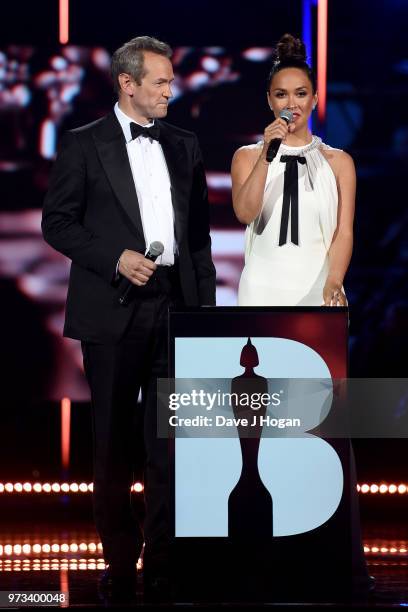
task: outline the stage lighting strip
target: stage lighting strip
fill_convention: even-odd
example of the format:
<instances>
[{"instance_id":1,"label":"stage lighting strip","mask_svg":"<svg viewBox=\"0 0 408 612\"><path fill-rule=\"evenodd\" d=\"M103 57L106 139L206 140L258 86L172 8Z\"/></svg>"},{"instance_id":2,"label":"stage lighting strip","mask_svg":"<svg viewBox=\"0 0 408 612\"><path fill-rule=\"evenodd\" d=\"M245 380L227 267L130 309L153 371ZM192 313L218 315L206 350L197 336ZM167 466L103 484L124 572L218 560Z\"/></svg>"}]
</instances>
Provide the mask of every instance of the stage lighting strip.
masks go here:
<instances>
[{"instance_id":1,"label":"stage lighting strip","mask_svg":"<svg viewBox=\"0 0 408 612\"><path fill-rule=\"evenodd\" d=\"M319 93L319 97L317 110L319 121L323 123L326 118L327 90L327 59L328 37L328 0L318 0L317 29L317 90Z\"/></svg>"},{"instance_id":2,"label":"stage lighting strip","mask_svg":"<svg viewBox=\"0 0 408 612\"><path fill-rule=\"evenodd\" d=\"M0 483L0 493L6 493L10 494L19 493L48 493L46 494L53 493L88 493L93 491L93 483L46 483L42 484L37 482L35 483L9 483ZM143 486L140 482L132 484L131 491L137 493L141 493L143 490Z\"/></svg>"},{"instance_id":3,"label":"stage lighting strip","mask_svg":"<svg viewBox=\"0 0 408 612\"><path fill-rule=\"evenodd\" d=\"M43 543L29 544L27 542L24 544L6 543L3 541L0 545L0 557L43 555L54 555L76 553L93 555L98 554L102 554L102 544L94 542L74 542L59 544L55 543L51 544L47 542ZM369 544L364 544L364 554L380 556L386 555L397 556L406 556L408 552L408 543L404 540L396 540L391 542L387 539Z\"/></svg>"},{"instance_id":4,"label":"stage lighting strip","mask_svg":"<svg viewBox=\"0 0 408 612\"><path fill-rule=\"evenodd\" d=\"M53 554L67 554L72 553L89 554L93 555L98 554L102 554L102 543L88 542L90 543L82 542L79 543L75 542L58 544L56 543L51 544L47 542L45 543L38 543L30 544L26 543L22 544L0 543L0 557L9 557L13 555L19 556L24 555L32 556L31 555Z\"/></svg>"},{"instance_id":5,"label":"stage lighting strip","mask_svg":"<svg viewBox=\"0 0 408 612\"><path fill-rule=\"evenodd\" d=\"M0 559L0 572L48 571L84 571L105 570L105 563L102 557L81 558L77 559L71 558L37 558L32 559L28 558L18 559L13 558ZM37 554L42 552L46 553L67 552L66 548L75 553L79 549L81 553L88 552L101 552L101 545L92 543L88 545L71 543L62 545L36 544L32 546L26 544L6 545L0 545L0 557L5 556L27 554L33 553ZM407 555L408 550L407 543L395 542L395 546L384 546L380 543L376 546L364 546L364 553L369 559L370 565L389 566L407 566L407 562L402 561ZM142 561L140 558L137 564L138 570L142 569Z\"/></svg>"},{"instance_id":6,"label":"stage lighting strip","mask_svg":"<svg viewBox=\"0 0 408 612\"><path fill-rule=\"evenodd\" d=\"M405 484L392 484L388 485L384 483L378 484L372 483L374 484L367 484L357 485L357 491L362 494L395 494L397 493L401 495L408 493L408 486Z\"/></svg>"},{"instance_id":7,"label":"stage lighting strip","mask_svg":"<svg viewBox=\"0 0 408 612\"><path fill-rule=\"evenodd\" d=\"M5 557L4 562L11 559L12 556L22 557L27 556L60 555L79 554L84 555L88 554L93 555L103 553L102 544L93 542L85 543L70 542L61 544L39 543L32 544L24 543L0 543L0 560ZM364 545L364 554L372 556L406 557L408 552L408 542L404 541L391 541L387 540ZM77 559L71 558L65 562L73 562L78 563ZM50 562L49 558L41 558L45 561ZM88 559L83 562L92 562ZM140 558L138 564L142 564ZM21 562L27 559L20 559Z\"/></svg>"},{"instance_id":8,"label":"stage lighting strip","mask_svg":"<svg viewBox=\"0 0 408 612\"><path fill-rule=\"evenodd\" d=\"M35 560L10 560L0 561L0 572L11 572L9 573L21 572L42 571L40 572L53 571L89 571L104 570L106 566L103 559L81 559L77 561L63 559L61 560L57 559L45 560L33 559ZM377 562L372 561L368 562L370 566L386 566L403 567L408 566L408 563L398 561L390 562L381 560Z\"/></svg>"},{"instance_id":9,"label":"stage lighting strip","mask_svg":"<svg viewBox=\"0 0 408 612\"><path fill-rule=\"evenodd\" d=\"M60 44L67 44L69 41L69 0L59 0L59 40Z\"/></svg>"},{"instance_id":10,"label":"stage lighting strip","mask_svg":"<svg viewBox=\"0 0 408 612\"><path fill-rule=\"evenodd\" d=\"M366 556L384 557L407 557L408 547L407 542L395 542L393 546L389 544L385 546L384 543L379 543L375 545L364 545L364 552Z\"/></svg>"},{"instance_id":11,"label":"stage lighting strip","mask_svg":"<svg viewBox=\"0 0 408 612\"><path fill-rule=\"evenodd\" d=\"M27 544L29 543L0 544L0 572L15 571L36 571L69 570L73 571L82 570L96 570L105 569L105 563L103 558L101 557L103 550L101 543L92 542L87 543L83 541L79 543L75 542L58 544L43 543ZM65 558L64 555L78 554L78 552L81 556L80 560L73 557ZM141 557L137 563L137 568L141 569L143 564ZM83 558L85 554L90 554L92 558ZM55 555L63 556L63 558L55 558ZM26 558L34 555L35 559ZM11 557L24 557L15 559ZM95 554L99 557L94 558Z\"/></svg>"},{"instance_id":12,"label":"stage lighting strip","mask_svg":"<svg viewBox=\"0 0 408 612\"><path fill-rule=\"evenodd\" d=\"M55 571L68 570L72 571L85 570L105 570L105 563L102 557L97 559L81 559L77 560L59 559L51 559L3 560L5 561L0 560L0 572L36 571Z\"/></svg>"},{"instance_id":13,"label":"stage lighting strip","mask_svg":"<svg viewBox=\"0 0 408 612\"><path fill-rule=\"evenodd\" d=\"M11 483L0 483L0 493L12 494L27 493L44 493L49 494L54 493L58 494L63 493L71 494L74 493L88 493L93 491L93 483L42 483ZM403 495L408 493L408 485L404 484L384 484L386 483L376 484L357 484L357 491L361 494L392 494L396 494ZM139 482L132 484L131 491L137 493L143 492L143 484Z\"/></svg>"}]
</instances>

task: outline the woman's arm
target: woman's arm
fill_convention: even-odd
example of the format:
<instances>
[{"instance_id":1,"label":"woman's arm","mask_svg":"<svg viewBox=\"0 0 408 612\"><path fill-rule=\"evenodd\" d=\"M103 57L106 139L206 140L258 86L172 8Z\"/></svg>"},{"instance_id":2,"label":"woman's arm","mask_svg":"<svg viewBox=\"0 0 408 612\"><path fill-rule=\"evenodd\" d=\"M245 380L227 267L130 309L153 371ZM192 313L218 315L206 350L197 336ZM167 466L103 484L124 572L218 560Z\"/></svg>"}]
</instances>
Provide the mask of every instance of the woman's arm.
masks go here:
<instances>
[{"instance_id":1,"label":"woman's arm","mask_svg":"<svg viewBox=\"0 0 408 612\"><path fill-rule=\"evenodd\" d=\"M346 299L344 294L341 290L344 278L348 268L352 254L353 242L353 225L355 208L356 176L354 164L352 157L345 152L341 152L336 157L334 168L337 180L338 192L338 212L337 227L329 251L329 274L323 292L324 302L326 306L335 305L346 305Z\"/></svg>"},{"instance_id":2,"label":"woman's arm","mask_svg":"<svg viewBox=\"0 0 408 612\"><path fill-rule=\"evenodd\" d=\"M231 168L232 190L232 198L234 211L239 221L244 224L248 225L257 217L261 210L262 206L265 185L269 163L260 155L255 162L254 155L255 151L245 148L241 148L236 151L233 158Z\"/></svg>"},{"instance_id":3,"label":"woman's arm","mask_svg":"<svg viewBox=\"0 0 408 612\"><path fill-rule=\"evenodd\" d=\"M270 141L274 138L281 138L283 142L288 132L287 122L280 118L273 121L264 131L264 144L260 154L256 150L243 147L237 150L233 158L231 168L233 208L237 217L240 222L248 225L258 216L261 211L266 180L269 164L266 160L266 156Z\"/></svg>"}]
</instances>

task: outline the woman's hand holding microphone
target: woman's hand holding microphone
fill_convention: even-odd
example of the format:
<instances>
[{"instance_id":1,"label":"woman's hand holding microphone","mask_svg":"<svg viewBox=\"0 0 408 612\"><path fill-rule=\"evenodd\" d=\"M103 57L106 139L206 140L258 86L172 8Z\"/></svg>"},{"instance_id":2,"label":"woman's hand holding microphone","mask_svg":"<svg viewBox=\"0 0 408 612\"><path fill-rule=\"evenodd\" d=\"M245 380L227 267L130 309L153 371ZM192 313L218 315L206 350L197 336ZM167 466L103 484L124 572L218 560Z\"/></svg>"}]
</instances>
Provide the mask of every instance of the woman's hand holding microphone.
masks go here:
<instances>
[{"instance_id":1,"label":"woman's hand holding microphone","mask_svg":"<svg viewBox=\"0 0 408 612\"><path fill-rule=\"evenodd\" d=\"M270 142L275 139L281 139L283 143L285 142L287 135L293 131L294 127L293 123L288 123L283 119L279 117L266 127L264 131L264 135L263 139L264 143L261 156L265 162Z\"/></svg>"}]
</instances>

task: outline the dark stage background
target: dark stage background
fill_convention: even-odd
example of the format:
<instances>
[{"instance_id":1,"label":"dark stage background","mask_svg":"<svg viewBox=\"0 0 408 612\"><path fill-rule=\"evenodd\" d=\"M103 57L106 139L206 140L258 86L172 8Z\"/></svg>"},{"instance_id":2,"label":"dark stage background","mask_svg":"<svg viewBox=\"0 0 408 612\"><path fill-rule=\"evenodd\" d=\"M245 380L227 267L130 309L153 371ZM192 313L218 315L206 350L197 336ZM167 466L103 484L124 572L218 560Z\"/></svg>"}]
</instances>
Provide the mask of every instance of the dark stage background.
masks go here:
<instances>
[{"instance_id":1,"label":"dark stage background","mask_svg":"<svg viewBox=\"0 0 408 612\"><path fill-rule=\"evenodd\" d=\"M126 40L141 33L157 36L173 45L176 80L168 121L197 132L204 155L210 194L214 259L218 276L218 305L234 305L239 277L243 263L243 229L232 214L229 166L235 148L258 140L271 119L264 90L271 48L285 31L302 34L302 1L254 1L250 3L158 1L151 5L122 0L113 2L70 0L70 44L58 44L58 1L2 3L0 25L0 282L2 290L1 339L3 348L0 480L60 478L60 399L67 396L74 401L71 434L72 454L70 477L91 478L90 421L87 386L84 381L79 343L61 337L69 262L43 243L40 231L41 208L58 139L65 130L93 120L109 111L114 103L109 76L110 53ZM406 347L408 339L408 214L406 192L408 165L408 46L407 42L408 2L401 0L361 0L357 2L333 0L329 2L328 43L328 100L326 124L320 128L325 141L333 146L346 149L355 159L358 177L354 256L345 284L350 306L350 375L365 377L407 377ZM356 445L360 477L378 480L405 480L404 441L359 441Z\"/></svg>"}]
</instances>

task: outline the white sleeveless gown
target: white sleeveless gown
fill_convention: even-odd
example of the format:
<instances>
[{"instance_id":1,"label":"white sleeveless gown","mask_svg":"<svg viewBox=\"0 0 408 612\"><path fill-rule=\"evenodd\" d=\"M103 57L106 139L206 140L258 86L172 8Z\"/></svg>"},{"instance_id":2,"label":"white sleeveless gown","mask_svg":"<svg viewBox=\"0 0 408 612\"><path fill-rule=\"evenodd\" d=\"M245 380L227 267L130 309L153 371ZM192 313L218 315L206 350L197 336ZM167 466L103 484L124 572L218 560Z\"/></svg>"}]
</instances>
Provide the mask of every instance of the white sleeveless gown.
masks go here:
<instances>
[{"instance_id":1,"label":"white sleeveless gown","mask_svg":"<svg viewBox=\"0 0 408 612\"><path fill-rule=\"evenodd\" d=\"M323 306L323 290L329 271L328 253L337 224L338 191L335 176L329 164L321 152L322 148L333 149L321 141L319 137L313 136L312 142L305 146L297 147L281 146L275 158L269 166L265 187L262 209L257 218L246 229L245 264L239 284L238 306ZM293 155L306 157L306 164L298 164L299 244L291 243L290 216L286 243L279 247L279 240L282 211L284 176L286 164L280 161L281 155ZM260 142L253 146L260 149L264 143Z\"/></svg>"}]
</instances>

